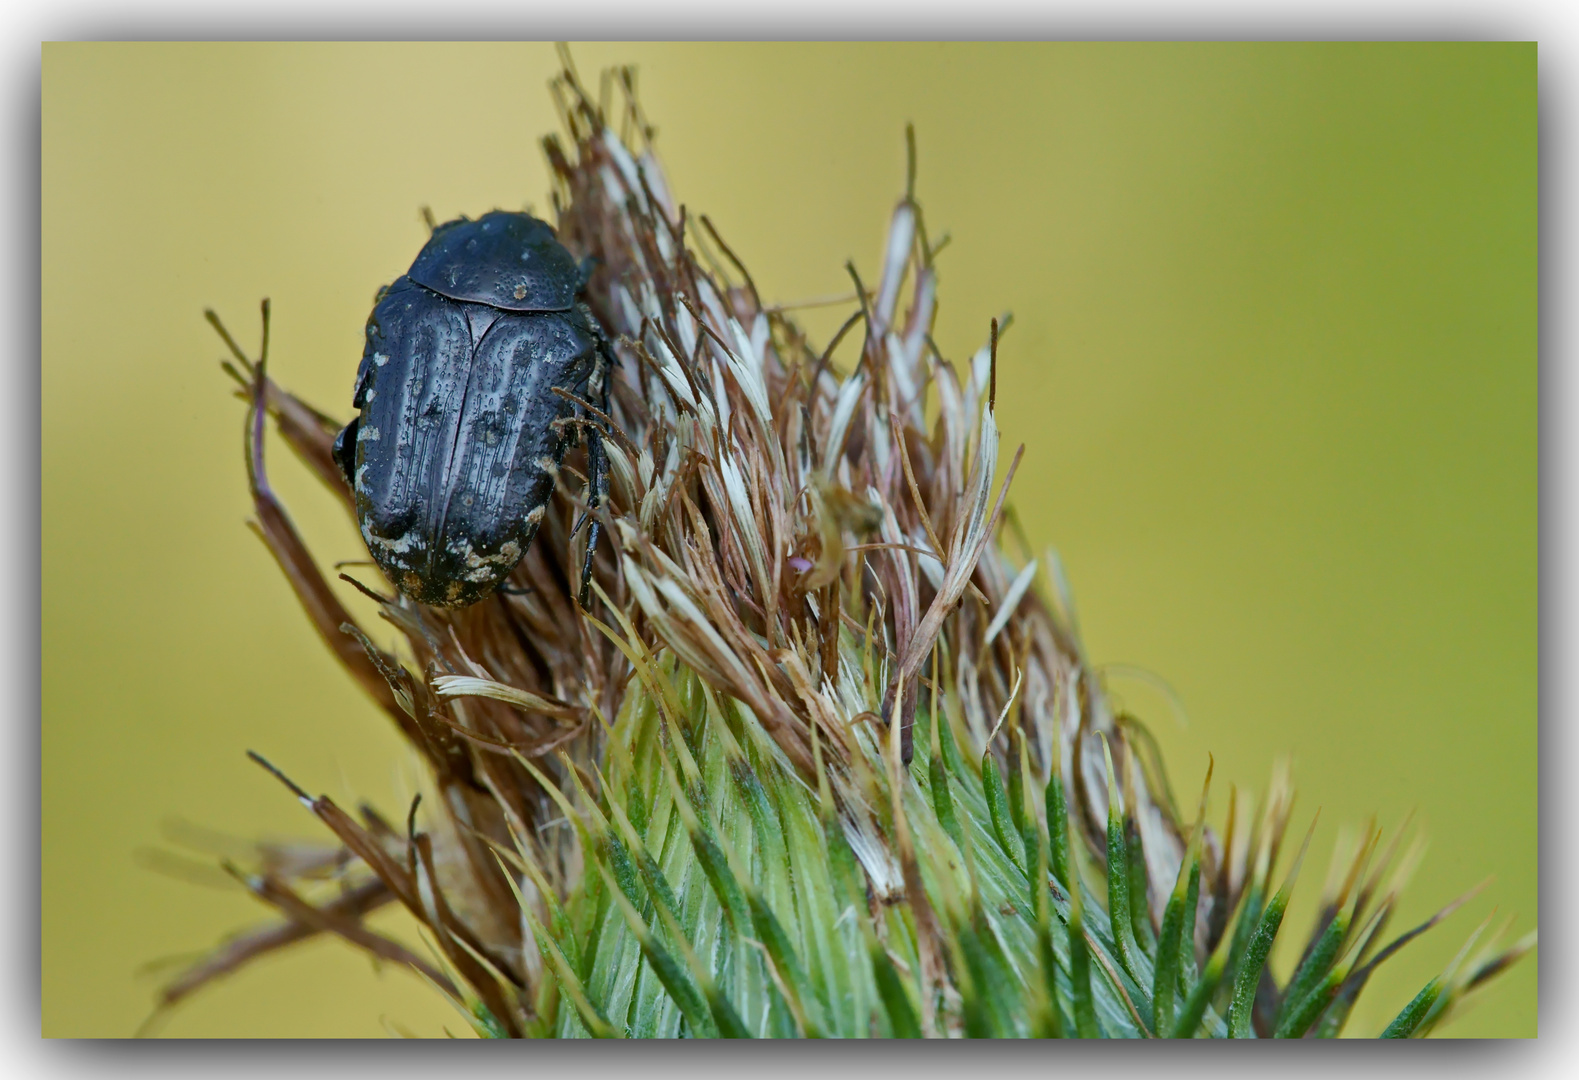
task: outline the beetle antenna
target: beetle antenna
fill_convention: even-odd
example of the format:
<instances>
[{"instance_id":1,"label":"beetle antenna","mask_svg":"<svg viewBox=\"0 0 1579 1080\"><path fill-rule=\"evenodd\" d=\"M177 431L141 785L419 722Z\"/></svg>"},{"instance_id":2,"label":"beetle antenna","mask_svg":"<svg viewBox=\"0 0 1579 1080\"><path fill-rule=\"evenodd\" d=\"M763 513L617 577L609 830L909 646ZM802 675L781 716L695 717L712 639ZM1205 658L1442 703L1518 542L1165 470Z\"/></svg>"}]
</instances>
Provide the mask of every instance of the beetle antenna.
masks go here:
<instances>
[{"instance_id":1,"label":"beetle antenna","mask_svg":"<svg viewBox=\"0 0 1579 1080\"><path fill-rule=\"evenodd\" d=\"M430 236L436 229L437 223L431 207L427 205L422 205L419 209L419 213L428 230Z\"/></svg>"}]
</instances>

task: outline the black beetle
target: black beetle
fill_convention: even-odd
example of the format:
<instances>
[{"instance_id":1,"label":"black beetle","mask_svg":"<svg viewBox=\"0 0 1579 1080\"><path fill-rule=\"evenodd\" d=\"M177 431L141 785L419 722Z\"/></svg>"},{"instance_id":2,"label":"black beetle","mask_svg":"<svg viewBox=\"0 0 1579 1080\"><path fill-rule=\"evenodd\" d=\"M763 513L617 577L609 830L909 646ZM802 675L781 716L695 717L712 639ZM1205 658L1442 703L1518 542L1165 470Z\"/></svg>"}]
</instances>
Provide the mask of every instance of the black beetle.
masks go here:
<instances>
[{"instance_id":1,"label":"black beetle","mask_svg":"<svg viewBox=\"0 0 1579 1080\"><path fill-rule=\"evenodd\" d=\"M607 378L611 357L607 339L588 308L576 299L588 276L545 223L525 213L493 211L474 221L463 217L437 227L407 273L381 293L366 326L366 344L352 396L358 415L337 435L332 454L353 490L360 531L376 563L402 592L421 603L458 608L484 599L507 578L530 545L545 514L560 464L579 427L588 429L589 507L597 507L606 486L607 463L597 428L566 393L607 411ZM580 601L585 605L599 526L594 517L580 583Z\"/></svg>"}]
</instances>

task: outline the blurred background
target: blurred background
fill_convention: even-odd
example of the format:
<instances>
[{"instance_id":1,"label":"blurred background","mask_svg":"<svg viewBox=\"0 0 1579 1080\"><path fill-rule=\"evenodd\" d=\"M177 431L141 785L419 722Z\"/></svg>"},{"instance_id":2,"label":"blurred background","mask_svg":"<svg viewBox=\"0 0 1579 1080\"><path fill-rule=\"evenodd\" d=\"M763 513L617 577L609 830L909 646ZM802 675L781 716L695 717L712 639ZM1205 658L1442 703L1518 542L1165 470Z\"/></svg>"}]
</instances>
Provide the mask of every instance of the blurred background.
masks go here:
<instances>
[{"instance_id":1,"label":"blurred background","mask_svg":"<svg viewBox=\"0 0 1579 1080\"><path fill-rule=\"evenodd\" d=\"M1412 810L1432 844L1404 903L1400 931L1485 877L1495 879L1472 904L1381 969L1348 1028L1373 1036L1494 909L1520 934L1537 922L1537 125L1534 45L597 45L573 48L582 75L633 62L676 198L711 217L772 303L845 293L847 257L874 279L889 215L904 186L904 123L916 124L920 197L932 235L947 232L936 339L946 357L965 360L1006 310L999 395L1007 443L1027 446L1011 499L1033 547L1057 546L1074 585L1089 653L1120 700L1152 725L1181 793L1192 792L1215 754L1214 820L1222 821L1229 782L1260 791L1278 754L1293 756L1297 833L1320 806L1323 818L1288 925L1303 938L1337 830L1377 814L1389 837ZM146 1017L161 979L233 930L271 917L244 893L171 878L146 865L173 820L245 837L327 835L244 751L260 750L308 788L400 816L413 769L395 733L335 666L247 521L242 421L201 309L214 306L249 350L257 346L259 299L273 298L272 374L332 415L345 416L373 291L402 273L426 238L420 206L444 219L500 206L551 215L539 138L559 126L544 85L557 68L551 45L46 44L43 55L43 1026L47 1036L128 1036ZM157 1029L168 1036L372 1036L466 1030L428 986L324 940L271 957L189 1000ZM321 561L366 557L347 518L277 442L271 478ZM1443 1035L1534 1036L1537 964L1529 957ZM825 341L845 309L808 310L805 322Z\"/></svg>"}]
</instances>

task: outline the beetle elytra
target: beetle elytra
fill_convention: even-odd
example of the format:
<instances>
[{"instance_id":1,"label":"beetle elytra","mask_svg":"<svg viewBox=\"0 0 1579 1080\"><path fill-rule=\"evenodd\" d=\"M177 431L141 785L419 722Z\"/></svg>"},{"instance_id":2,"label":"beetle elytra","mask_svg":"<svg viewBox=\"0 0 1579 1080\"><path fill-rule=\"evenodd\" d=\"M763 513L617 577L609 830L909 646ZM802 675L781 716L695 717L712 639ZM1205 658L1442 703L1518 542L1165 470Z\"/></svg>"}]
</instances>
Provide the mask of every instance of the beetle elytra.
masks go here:
<instances>
[{"instance_id":1,"label":"beetle elytra","mask_svg":"<svg viewBox=\"0 0 1579 1080\"><path fill-rule=\"evenodd\" d=\"M573 397L607 410L610 348L590 310L577 299L586 277L548 225L524 213L493 211L476 220L459 219L437 227L408 272L381 294L367 323L366 343L352 396L358 414L335 440L334 456L352 489L361 534L374 560L402 593L422 603L456 608L486 598L508 577L531 543L546 512L560 465L578 427L585 427L588 439L589 508L596 509L607 487L607 464L600 435ZM593 515L579 591L585 606L600 525Z\"/></svg>"}]
</instances>

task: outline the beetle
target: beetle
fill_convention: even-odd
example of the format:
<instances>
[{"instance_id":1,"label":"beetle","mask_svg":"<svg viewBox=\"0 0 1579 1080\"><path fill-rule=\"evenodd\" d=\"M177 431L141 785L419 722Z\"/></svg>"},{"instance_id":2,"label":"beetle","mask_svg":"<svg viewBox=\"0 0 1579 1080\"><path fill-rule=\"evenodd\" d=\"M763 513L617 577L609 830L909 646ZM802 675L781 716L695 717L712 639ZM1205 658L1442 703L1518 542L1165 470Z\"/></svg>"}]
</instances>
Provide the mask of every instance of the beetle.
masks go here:
<instances>
[{"instance_id":1,"label":"beetle","mask_svg":"<svg viewBox=\"0 0 1579 1080\"><path fill-rule=\"evenodd\" d=\"M580 265L547 224L527 214L495 210L473 220L463 217L438 226L405 275L381 292L366 325L366 343L352 394L357 416L336 436L332 454L353 493L360 532L376 563L403 594L425 604L458 608L484 599L503 583L526 552L543 520L565 452L583 426L588 434L588 513L592 521L578 595L586 607L593 557L601 529L594 514L607 488L607 461L599 432L573 397L607 411L611 353L606 335L579 296L588 281L590 264Z\"/></svg>"}]
</instances>

